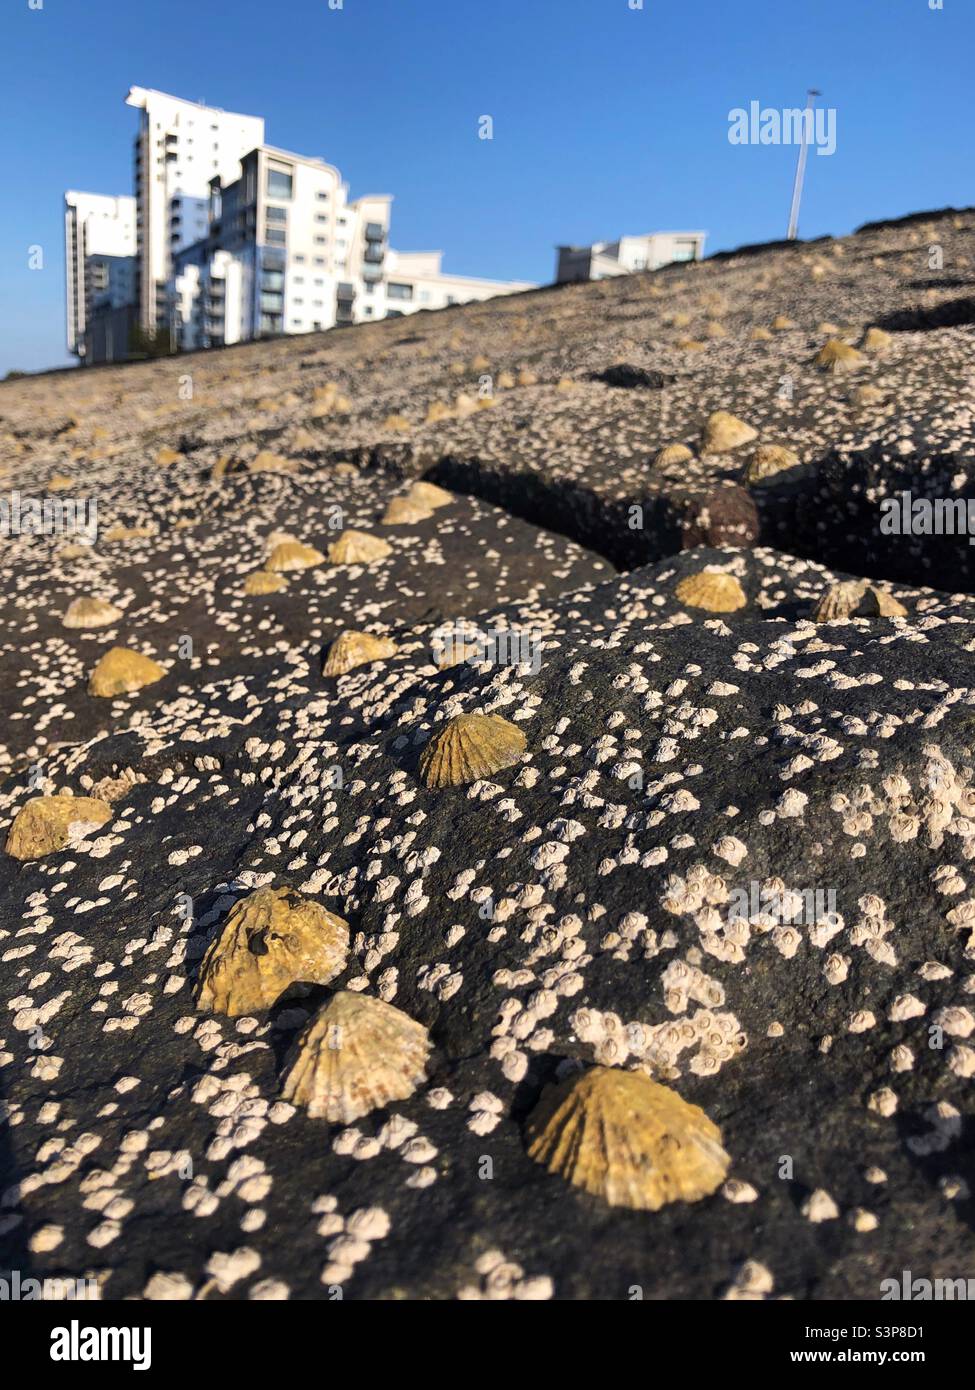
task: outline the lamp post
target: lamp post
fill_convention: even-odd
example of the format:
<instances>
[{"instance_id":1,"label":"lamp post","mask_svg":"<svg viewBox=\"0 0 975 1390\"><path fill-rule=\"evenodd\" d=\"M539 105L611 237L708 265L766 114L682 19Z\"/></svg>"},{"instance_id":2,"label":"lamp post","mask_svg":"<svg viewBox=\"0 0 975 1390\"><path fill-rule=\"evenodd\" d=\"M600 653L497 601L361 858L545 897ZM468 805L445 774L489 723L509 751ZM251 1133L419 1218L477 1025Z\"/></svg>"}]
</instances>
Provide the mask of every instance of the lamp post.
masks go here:
<instances>
[{"instance_id":1,"label":"lamp post","mask_svg":"<svg viewBox=\"0 0 975 1390\"><path fill-rule=\"evenodd\" d=\"M796 240L798 232L798 221L808 150L808 132L812 122L812 114L817 96L822 95L818 89L808 89L797 164L787 236L787 240Z\"/></svg>"}]
</instances>

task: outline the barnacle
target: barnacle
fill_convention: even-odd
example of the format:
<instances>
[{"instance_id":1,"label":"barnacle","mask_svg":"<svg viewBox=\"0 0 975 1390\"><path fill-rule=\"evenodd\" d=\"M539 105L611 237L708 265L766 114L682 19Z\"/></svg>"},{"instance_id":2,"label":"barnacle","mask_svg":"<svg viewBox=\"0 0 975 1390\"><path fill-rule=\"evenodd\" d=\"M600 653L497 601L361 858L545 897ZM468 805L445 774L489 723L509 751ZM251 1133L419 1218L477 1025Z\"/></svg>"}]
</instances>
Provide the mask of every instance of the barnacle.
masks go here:
<instances>
[{"instance_id":1,"label":"barnacle","mask_svg":"<svg viewBox=\"0 0 975 1390\"><path fill-rule=\"evenodd\" d=\"M268 1010L295 983L327 984L344 969L349 949L349 924L320 905L287 888L264 887L235 904L221 932L209 946L201 964L197 992L197 1008L234 1017Z\"/></svg>"},{"instance_id":2,"label":"barnacle","mask_svg":"<svg viewBox=\"0 0 975 1390\"><path fill-rule=\"evenodd\" d=\"M397 1008L371 996L355 992L341 992L334 995L311 1020L295 1044L283 1085L283 1098L307 1109L310 1116L347 1124L377 1108L410 1096L424 1079L430 1044L427 1029Z\"/></svg>"},{"instance_id":3,"label":"barnacle","mask_svg":"<svg viewBox=\"0 0 975 1390\"><path fill-rule=\"evenodd\" d=\"M487 777L517 762L525 751L526 741L523 731L497 714L467 714L455 716L427 743L420 757L419 770L424 783L431 788L460 785Z\"/></svg>"},{"instance_id":4,"label":"barnacle","mask_svg":"<svg viewBox=\"0 0 975 1390\"><path fill-rule=\"evenodd\" d=\"M436 485L425 481L418 481L411 486L407 495L414 499L421 504L433 509L449 505L455 500L452 493Z\"/></svg>"},{"instance_id":5,"label":"barnacle","mask_svg":"<svg viewBox=\"0 0 975 1390\"><path fill-rule=\"evenodd\" d=\"M572 1184L614 1205L654 1211L673 1201L696 1201L716 1191L724 1179L731 1161L721 1144L721 1132L700 1108L687 1102L675 1091L650 1079L645 1073L598 1066L546 1090L528 1119L526 1136L529 1156Z\"/></svg>"}]
</instances>

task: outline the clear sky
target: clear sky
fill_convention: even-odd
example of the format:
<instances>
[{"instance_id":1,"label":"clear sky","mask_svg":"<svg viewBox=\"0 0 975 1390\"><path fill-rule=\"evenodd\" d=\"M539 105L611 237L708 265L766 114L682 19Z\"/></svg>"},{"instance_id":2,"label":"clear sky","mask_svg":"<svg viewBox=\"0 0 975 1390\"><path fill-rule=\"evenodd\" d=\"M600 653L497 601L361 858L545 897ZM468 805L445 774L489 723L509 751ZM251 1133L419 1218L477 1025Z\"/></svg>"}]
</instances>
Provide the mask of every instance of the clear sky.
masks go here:
<instances>
[{"instance_id":1,"label":"clear sky","mask_svg":"<svg viewBox=\"0 0 975 1390\"><path fill-rule=\"evenodd\" d=\"M806 87L817 86L836 113L836 153L810 158L801 234L846 233L863 221L975 200L975 0L944 0L940 11L927 0L641 0L548 0L344 0L336 10L323 0L4 0L0 17L0 121L5 159L0 215L0 372L64 364L63 191L132 192L132 145L138 114L123 104L130 84L151 87L230 110L265 116L268 142L337 164L355 196L371 191L395 194L391 241L399 249L443 249L445 271L543 281L552 279L555 245L652 230L708 230L708 251L784 236L795 160L793 147L730 145L728 113L755 100L772 109L802 105ZM493 117L494 140L478 140L478 118ZM29 247L43 247L44 269L28 270Z\"/></svg>"}]
</instances>

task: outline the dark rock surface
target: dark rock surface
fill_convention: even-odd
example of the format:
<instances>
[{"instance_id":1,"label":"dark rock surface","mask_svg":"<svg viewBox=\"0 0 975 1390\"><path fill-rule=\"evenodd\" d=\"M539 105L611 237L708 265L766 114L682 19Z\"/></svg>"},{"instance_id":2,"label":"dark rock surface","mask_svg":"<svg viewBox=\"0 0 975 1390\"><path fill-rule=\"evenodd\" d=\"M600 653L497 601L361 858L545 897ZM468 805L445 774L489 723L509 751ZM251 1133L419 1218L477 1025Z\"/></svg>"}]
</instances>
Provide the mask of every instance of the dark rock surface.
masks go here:
<instances>
[{"instance_id":1,"label":"dark rock surface","mask_svg":"<svg viewBox=\"0 0 975 1390\"><path fill-rule=\"evenodd\" d=\"M37 793L113 794L113 821L41 861L0 860L0 1264L39 1277L91 1277L109 1298L623 1298L877 1298L882 1278L966 1270L973 1226L971 1082L975 1074L975 615L964 539L937 536L914 548L870 529L869 508L891 478L965 494L971 463L971 407L962 394L972 338L967 324L905 333L860 375L883 386L885 402L850 408L844 383L809 366L826 313L863 328L916 299L929 311L962 295L972 214L866 231L848 240L504 301L330 337L4 387L9 486L42 493L55 472L79 479L99 498L99 542L71 559L60 536L6 541L0 643L7 773L0 787L0 834ZM524 1153L523 1122L547 1081L592 1063L646 1066L719 1124L732 1169L719 1193L652 1213L611 1208L538 1167ZM411 1096L346 1126L311 1119L280 1100L283 1061L305 1019L337 987L383 997L431 1030L430 1079ZM298 987L265 1016L230 1020L194 1010L198 962L236 899L264 883L295 888L349 920L353 945L345 973L328 987ZM473 785L430 791L417 775L422 747L456 713L501 713L528 741L523 761ZM325 550L339 523L389 539L393 553L372 565L293 572L283 594L242 597L276 530ZM728 409L801 456L801 474L741 484L748 449L702 461L699 430L714 409ZM813 605L832 584L862 574L885 576L907 616L812 622ZM115 702L89 698L84 682L98 655L128 644L167 665L166 679ZM520 657L438 669L433 640L453 622L520 636ZM394 637L395 655L337 678L321 676L321 650L345 627ZM381 522L387 501L421 473L472 493L405 527ZM482 357L516 381L490 408L424 424L431 400L476 399ZM737 579L745 603L728 613L688 606L686 580L714 571ZM60 624L69 601L90 593L123 607L117 626L82 632ZM695 339L719 313L731 336L682 354L663 320L689 311ZM932 235L946 246L947 289L911 289ZM615 362L679 377L661 388L590 381ZM354 408L315 417L314 387L334 378ZM752 343L746 329L780 313L802 324ZM691 463L653 466L658 448L683 441L696 449ZM291 472L250 472L262 448L293 462ZM791 370L802 387L787 412L773 389ZM118 522L153 534L111 543L104 533ZM166 399L189 368L194 402ZM212 477L221 455L244 468Z\"/></svg>"}]
</instances>

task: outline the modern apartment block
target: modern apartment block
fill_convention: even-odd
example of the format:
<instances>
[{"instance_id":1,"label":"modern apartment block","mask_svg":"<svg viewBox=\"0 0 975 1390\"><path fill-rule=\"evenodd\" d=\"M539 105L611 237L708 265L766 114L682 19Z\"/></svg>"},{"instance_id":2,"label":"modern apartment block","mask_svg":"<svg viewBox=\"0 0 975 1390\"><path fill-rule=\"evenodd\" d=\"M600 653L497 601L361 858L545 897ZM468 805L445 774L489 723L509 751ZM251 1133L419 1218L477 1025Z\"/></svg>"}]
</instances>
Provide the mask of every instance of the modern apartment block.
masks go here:
<instances>
[{"instance_id":1,"label":"modern apartment block","mask_svg":"<svg viewBox=\"0 0 975 1390\"><path fill-rule=\"evenodd\" d=\"M136 274L136 205L134 197L117 197L68 191L64 198L67 345L69 352L83 359L87 355L86 333L95 310L118 309L134 300Z\"/></svg>"},{"instance_id":2,"label":"modern apartment block","mask_svg":"<svg viewBox=\"0 0 975 1390\"><path fill-rule=\"evenodd\" d=\"M218 178L212 181L208 233L201 241L174 254L173 297L179 346L187 349L234 343L260 336L316 331L534 288L527 282L502 282L449 275L441 271L442 252L401 253L388 248L391 196L383 193L349 200L347 187L334 165L263 145L241 160L241 177L225 187Z\"/></svg>"},{"instance_id":3,"label":"modern apartment block","mask_svg":"<svg viewBox=\"0 0 975 1390\"><path fill-rule=\"evenodd\" d=\"M225 185L218 176L211 181L207 231L200 241L174 253L172 286L179 345L185 348L209 347L265 336L312 331L385 316L384 274L391 196L375 195L349 201L347 188L335 166L261 144L242 159L240 177Z\"/></svg>"},{"instance_id":4,"label":"modern apartment block","mask_svg":"<svg viewBox=\"0 0 975 1390\"><path fill-rule=\"evenodd\" d=\"M697 232L660 232L637 236L625 236L614 242L599 242L587 247L558 246L556 284L601 279L647 270L654 270L671 263L701 260L707 233Z\"/></svg>"},{"instance_id":5,"label":"modern apartment block","mask_svg":"<svg viewBox=\"0 0 975 1390\"><path fill-rule=\"evenodd\" d=\"M139 325L148 336L170 329L167 286L172 274L173 253L207 235L210 181L216 176L228 182L238 177L241 158L264 141L264 119L228 112L140 87L131 87L125 103L142 112L135 144L135 198L137 206L138 283L136 288Z\"/></svg>"},{"instance_id":6,"label":"modern apartment block","mask_svg":"<svg viewBox=\"0 0 975 1390\"><path fill-rule=\"evenodd\" d=\"M166 348L195 349L369 321L534 288L526 282L504 282L443 274L440 252L397 253L389 248L390 194L351 198L338 170L321 159L305 157L265 144L263 119L224 111L141 87L132 87L125 101L141 113L135 146L135 199L98 201L127 202L134 211L131 284L124 304L107 303L80 325L87 345L84 361L119 360L129 354L134 328ZM70 243L68 294L68 344L79 342L78 294L70 266L78 264L75 242Z\"/></svg>"},{"instance_id":7,"label":"modern apartment block","mask_svg":"<svg viewBox=\"0 0 975 1390\"><path fill-rule=\"evenodd\" d=\"M422 309L439 309L450 305L488 299L500 294L514 293L536 288L533 283L520 281L499 282L487 279L446 274L441 271L442 252L401 252L391 249L386 260L386 316L390 317L415 312Z\"/></svg>"}]
</instances>

